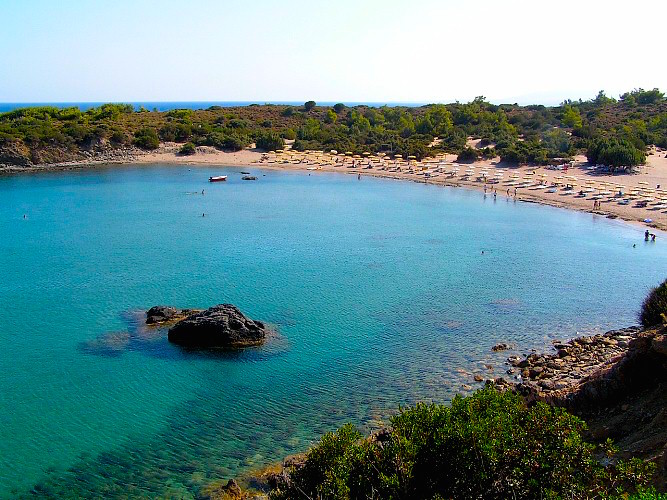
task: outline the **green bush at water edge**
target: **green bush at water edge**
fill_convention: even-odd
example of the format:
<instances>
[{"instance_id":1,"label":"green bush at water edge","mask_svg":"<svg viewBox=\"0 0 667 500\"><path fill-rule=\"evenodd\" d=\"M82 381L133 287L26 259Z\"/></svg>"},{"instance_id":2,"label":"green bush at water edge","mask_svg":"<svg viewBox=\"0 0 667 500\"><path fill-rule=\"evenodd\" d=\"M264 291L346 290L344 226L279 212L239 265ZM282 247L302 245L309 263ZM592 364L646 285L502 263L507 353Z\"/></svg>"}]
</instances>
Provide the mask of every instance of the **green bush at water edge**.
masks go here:
<instances>
[{"instance_id":1,"label":"green bush at water edge","mask_svg":"<svg viewBox=\"0 0 667 500\"><path fill-rule=\"evenodd\" d=\"M616 498L625 490L640 491L650 478L654 465L635 459L603 467L595 456L600 450L613 454L610 444L602 450L583 440L584 422L563 410L540 403L529 407L520 396L487 387L468 397L456 396L450 406L421 404L403 410L391 420L391 429L380 439L364 439L352 425L345 425L335 433L326 434L308 454L303 468L292 470L290 483L285 489L272 492L272 499L316 498L321 499L390 499L479 498L491 499L578 498Z\"/></svg>"}]
</instances>

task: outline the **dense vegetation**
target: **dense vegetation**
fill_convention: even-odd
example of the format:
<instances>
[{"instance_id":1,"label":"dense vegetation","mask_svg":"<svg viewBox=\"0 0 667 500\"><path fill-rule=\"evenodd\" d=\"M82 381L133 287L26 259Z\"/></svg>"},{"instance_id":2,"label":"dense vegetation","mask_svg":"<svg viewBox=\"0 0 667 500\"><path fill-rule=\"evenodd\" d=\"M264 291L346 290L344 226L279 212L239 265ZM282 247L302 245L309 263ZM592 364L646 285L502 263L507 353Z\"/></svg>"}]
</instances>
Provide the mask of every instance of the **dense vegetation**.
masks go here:
<instances>
[{"instance_id":1,"label":"dense vegetation","mask_svg":"<svg viewBox=\"0 0 667 500\"><path fill-rule=\"evenodd\" d=\"M14 161L6 152L23 156L35 163L80 154L82 150L96 150L134 145L144 149L155 149L163 141L212 146L224 150L239 150L255 143L259 149L270 150L282 147L285 139L295 140L293 147L298 150L396 152L402 155L431 156L442 151L460 154L462 160L472 161L476 156L491 157L499 155L502 160L517 164L543 164L560 161L579 152L586 153L592 162L606 164L616 169L641 164L648 146L655 145L667 148L667 99L658 89L647 91L640 89L623 94L617 101L600 92L593 100L565 101L559 106L520 106L513 104L494 105L479 97L468 103L436 104L419 107L350 107L340 104L330 107L317 106L312 100L302 106L260 105L232 108L212 107L206 110L136 111L127 104L108 104L83 112L76 108L37 107L20 109L0 114L0 162ZM465 149L468 136L481 139L480 149Z\"/></svg>"},{"instance_id":2,"label":"dense vegetation","mask_svg":"<svg viewBox=\"0 0 667 500\"><path fill-rule=\"evenodd\" d=\"M643 490L654 469L653 465L638 460L624 461L607 460L607 467L600 463L601 451L613 457L613 449L609 443L601 450L583 440L584 422L562 410L540 403L530 407L514 393L501 393L489 386L468 397L457 396L450 406L420 404L402 411L392 419L390 431L375 439L362 439L361 434L349 424L326 436L308 453L304 466L291 472L291 482L271 495L275 499L317 498L322 499L418 499L471 498L499 499L572 498L627 498L624 492L639 493L642 498L656 498L655 494Z\"/></svg>"},{"instance_id":3,"label":"dense vegetation","mask_svg":"<svg viewBox=\"0 0 667 500\"><path fill-rule=\"evenodd\" d=\"M644 327L649 327L662 324L663 323L667 323L667 280L663 281L658 287L652 289L644 301L640 310L639 319L641 323Z\"/></svg>"}]
</instances>

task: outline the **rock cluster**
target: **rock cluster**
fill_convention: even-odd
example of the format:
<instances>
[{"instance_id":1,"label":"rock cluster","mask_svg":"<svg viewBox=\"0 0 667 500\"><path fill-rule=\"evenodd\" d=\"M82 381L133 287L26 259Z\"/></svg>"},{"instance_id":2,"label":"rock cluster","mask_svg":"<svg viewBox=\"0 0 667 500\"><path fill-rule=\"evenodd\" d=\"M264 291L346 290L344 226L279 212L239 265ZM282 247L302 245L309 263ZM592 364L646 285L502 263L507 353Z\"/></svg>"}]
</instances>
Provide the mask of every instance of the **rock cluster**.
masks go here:
<instances>
[{"instance_id":1,"label":"rock cluster","mask_svg":"<svg viewBox=\"0 0 667 500\"><path fill-rule=\"evenodd\" d=\"M640 329L636 327L610 331L600 335L576 338L566 343L554 341L555 354L541 354L533 353L522 359L514 356L507 359L511 366L507 374L517 375L519 391L531 399L543 400L568 407L573 394L577 393L580 387L588 382L593 378L597 378L617 364L629 350L632 341L640 335Z\"/></svg>"},{"instance_id":2,"label":"rock cluster","mask_svg":"<svg viewBox=\"0 0 667 500\"><path fill-rule=\"evenodd\" d=\"M526 397L527 401L543 401L556 406L564 407L587 422L591 438L601 441L611 437L620 450L620 457L627 458L634 456L655 461L657 468L653 485L660 491L667 489L667 327L656 327L651 329L627 328L589 337L580 337L566 343L554 341L555 354L542 355L533 353L524 358L513 357L507 358L512 367L507 371L519 380L515 384L498 377L493 383L502 390L513 390Z\"/></svg>"}]
</instances>

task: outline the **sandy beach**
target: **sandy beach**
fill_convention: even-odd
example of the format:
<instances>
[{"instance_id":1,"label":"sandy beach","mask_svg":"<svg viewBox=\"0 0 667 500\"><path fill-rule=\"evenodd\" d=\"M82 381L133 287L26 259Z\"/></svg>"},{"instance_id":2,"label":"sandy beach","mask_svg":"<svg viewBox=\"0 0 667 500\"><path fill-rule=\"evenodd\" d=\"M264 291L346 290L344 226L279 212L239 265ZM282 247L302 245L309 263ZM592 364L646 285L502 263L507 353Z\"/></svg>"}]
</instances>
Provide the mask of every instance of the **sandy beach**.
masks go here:
<instances>
[{"instance_id":1,"label":"sandy beach","mask_svg":"<svg viewBox=\"0 0 667 500\"><path fill-rule=\"evenodd\" d=\"M225 152L209 147L198 147L196 154L188 156L178 154L181 144L165 143L158 150L148 153L138 150L129 151L120 161L89 160L37 167L4 170L8 172L76 169L109 164L162 164L215 166L243 166L273 169L318 172L336 172L354 175L371 176L474 189L485 191L487 195L539 203L593 213L611 218L617 218L646 227L667 231L667 177L667 152L653 148L648 155L646 165L640 167L638 173L611 175L595 172L583 156L576 157L574 164L564 170L527 166L516 167L500 164L497 158L465 164L456 162L456 155L444 155L421 162L389 159L371 155L354 158L350 156L326 154L315 152L300 153L290 150L288 145L284 153L265 153L252 148L236 152Z\"/></svg>"},{"instance_id":2,"label":"sandy beach","mask_svg":"<svg viewBox=\"0 0 667 500\"><path fill-rule=\"evenodd\" d=\"M201 165L260 166L264 168L337 172L355 175L400 179L434 184L486 190L487 195L533 202L584 211L643 225L648 228L667 230L667 207L660 209L660 199L667 199L667 159L665 151L651 150L646 163L637 174L601 174L591 170L584 156L578 156L573 166L564 171L532 166L508 167L501 164L495 159L465 164L456 164L456 155L446 155L436 160L412 163L400 162L400 170L396 170L393 161L380 162L378 157L341 160L341 156L325 155L314 153L288 154L267 154L254 150L245 150L233 153L225 153L212 148L199 148L197 154L183 157L177 154L178 145L165 145L160 150L138 157L136 163L146 164L155 163ZM486 171L486 181L479 175ZM494 179L500 172L504 176Z\"/></svg>"}]
</instances>

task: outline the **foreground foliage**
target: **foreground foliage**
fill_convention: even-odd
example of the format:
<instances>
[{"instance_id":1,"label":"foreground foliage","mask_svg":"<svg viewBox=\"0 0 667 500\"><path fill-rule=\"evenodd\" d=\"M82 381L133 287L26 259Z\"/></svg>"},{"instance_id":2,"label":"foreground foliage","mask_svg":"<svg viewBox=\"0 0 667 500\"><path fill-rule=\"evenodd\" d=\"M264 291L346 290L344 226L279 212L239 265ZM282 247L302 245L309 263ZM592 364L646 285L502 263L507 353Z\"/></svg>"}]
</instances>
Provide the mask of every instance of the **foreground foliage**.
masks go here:
<instances>
[{"instance_id":1,"label":"foreground foliage","mask_svg":"<svg viewBox=\"0 0 667 500\"><path fill-rule=\"evenodd\" d=\"M658 287L652 289L644 301L640 310L639 319L641 323L644 327L649 327L662 324L663 322L667 324L667 280L663 281Z\"/></svg>"},{"instance_id":2,"label":"foreground foliage","mask_svg":"<svg viewBox=\"0 0 667 500\"><path fill-rule=\"evenodd\" d=\"M650 479L652 464L633 460L603 467L599 460L601 452L614 454L610 445L601 450L583 440L584 422L563 410L540 403L530 407L516 394L497 392L493 387L487 387L468 397L457 396L450 406L420 404L413 408L403 409L392 421L391 430L375 439L362 439L360 433L350 425L328 434L309 452L304 467L292 471L289 485L271 495L275 499L315 498L320 499L390 499L483 498L487 499L582 498L614 498L626 490L635 491L640 488L637 498L657 498L640 490Z\"/></svg>"},{"instance_id":3,"label":"foreground foliage","mask_svg":"<svg viewBox=\"0 0 667 500\"><path fill-rule=\"evenodd\" d=\"M0 157L3 148L26 152L32 162L54 157L42 152L57 150L60 156L104 146L121 147L132 144L147 150L158 148L160 142L192 143L197 146L205 145L224 150L236 151L255 143L260 150L282 149L285 139L295 140L294 149L306 150L397 153L405 157L411 155L421 158L443 152L461 154L461 161L473 161L478 154L486 158L498 156L507 163L540 165L559 162L585 151L590 161L624 169L644 162L647 147L653 145L667 147L667 101L660 91L638 89L624 94L618 101L601 93L593 100L566 101L555 107L510 104L494 105L481 96L468 103L434 104L418 107L321 106L310 100L302 106L259 105L231 108L215 106L202 110L177 109L165 112L137 110L126 104L108 104L82 112L77 108L34 107L0 113ZM470 136L481 139L479 150L465 149Z\"/></svg>"}]
</instances>

